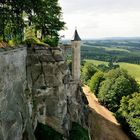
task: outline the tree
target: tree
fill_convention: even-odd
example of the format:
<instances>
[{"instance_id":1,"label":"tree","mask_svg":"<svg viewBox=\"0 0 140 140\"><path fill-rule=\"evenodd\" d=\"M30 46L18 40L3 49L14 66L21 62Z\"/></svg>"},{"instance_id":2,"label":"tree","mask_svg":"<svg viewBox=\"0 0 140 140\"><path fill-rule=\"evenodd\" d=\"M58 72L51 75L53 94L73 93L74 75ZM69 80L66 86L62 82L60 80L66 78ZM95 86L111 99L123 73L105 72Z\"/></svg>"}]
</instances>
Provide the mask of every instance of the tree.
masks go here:
<instances>
[{"instance_id":1,"label":"tree","mask_svg":"<svg viewBox=\"0 0 140 140\"><path fill-rule=\"evenodd\" d=\"M26 19L28 19L28 26L34 26L35 28L35 32L36 34L37 30L41 30L42 32L42 40L47 41L51 39L51 43L54 45L57 45L59 37L58 31L62 30L63 29L65 24L61 19L62 15L61 8L58 4L58 0L1 0L0 5L0 38L2 38L2 40L7 41L11 40L11 38L21 41L23 40L23 31L26 25L24 14L26 15Z\"/></svg>"},{"instance_id":2,"label":"tree","mask_svg":"<svg viewBox=\"0 0 140 140\"><path fill-rule=\"evenodd\" d=\"M139 139L140 139L140 93L134 93L134 94L126 96L126 97L124 96L121 101L120 107L118 111L119 114L123 117L124 117L130 128L132 133Z\"/></svg>"},{"instance_id":3,"label":"tree","mask_svg":"<svg viewBox=\"0 0 140 140\"><path fill-rule=\"evenodd\" d=\"M112 60L110 62L109 60L108 66L110 70L113 69L119 68L120 67L119 64L114 64Z\"/></svg>"},{"instance_id":4,"label":"tree","mask_svg":"<svg viewBox=\"0 0 140 140\"><path fill-rule=\"evenodd\" d=\"M12 38L13 38L17 39L22 40L23 35L24 21L22 17L23 15L23 11L25 11L28 6L29 6L27 2L27 0L2 0L0 3L0 11L1 9L0 13L1 13L0 15L1 19L0 17L0 22L2 26L1 30L0 35L3 39L5 41L7 41L11 39Z\"/></svg>"},{"instance_id":5,"label":"tree","mask_svg":"<svg viewBox=\"0 0 140 140\"><path fill-rule=\"evenodd\" d=\"M104 80L103 76L105 75L101 72L98 72L94 74L91 78L90 83L89 81L89 86L91 91L94 92L95 95L98 95L99 90L101 82Z\"/></svg>"},{"instance_id":6,"label":"tree","mask_svg":"<svg viewBox=\"0 0 140 140\"><path fill-rule=\"evenodd\" d=\"M10 19L10 15L11 13L9 7L7 5L8 2L4 1L6 0L2 0L0 3L0 35L1 39L5 41L6 40L5 29L9 19Z\"/></svg>"},{"instance_id":7,"label":"tree","mask_svg":"<svg viewBox=\"0 0 140 140\"><path fill-rule=\"evenodd\" d=\"M108 66L111 70L113 67L113 61L111 59L108 64Z\"/></svg>"},{"instance_id":8,"label":"tree","mask_svg":"<svg viewBox=\"0 0 140 140\"><path fill-rule=\"evenodd\" d=\"M81 71L81 77L84 83L87 84L88 84L88 82L90 79L98 70L95 65L91 62L86 62L82 68Z\"/></svg>"},{"instance_id":9,"label":"tree","mask_svg":"<svg viewBox=\"0 0 140 140\"><path fill-rule=\"evenodd\" d=\"M109 67L104 64L100 64L96 67L103 72L107 72L111 69Z\"/></svg>"},{"instance_id":10,"label":"tree","mask_svg":"<svg viewBox=\"0 0 140 140\"><path fill-rule=\"evenodd\" d=\"M54 46L57 45L59 37L58 32L59 31L63 29L64 29L64 27L65 23L61 20L62 16L61 8L58 4L58 0L36 0L36 4L33 5L33 9L34 13L32 17L33 21L33 24L35 24L35 28L38 30L41 30L42 34L42 38L46 43L50 43ZM39 6L38 4L39 2Z\"/></svg>"},{"instance_id":11,"label":"tree","mask_svg":"<svg viewBox=\"0 0 140 140\"><path fill-rule=\"evenodd\" d=\"M134 78L133 79L130 75L129 76L125 70L117 69L115 69L110 71L105 75L105 79L101 84L101 88L100 88L98 96L100 101L110 109L111 111L115 112L119 109L120 101L124 95L125 96L126 96L138 91L138 85Z\"/></svg>"}]
</instances>

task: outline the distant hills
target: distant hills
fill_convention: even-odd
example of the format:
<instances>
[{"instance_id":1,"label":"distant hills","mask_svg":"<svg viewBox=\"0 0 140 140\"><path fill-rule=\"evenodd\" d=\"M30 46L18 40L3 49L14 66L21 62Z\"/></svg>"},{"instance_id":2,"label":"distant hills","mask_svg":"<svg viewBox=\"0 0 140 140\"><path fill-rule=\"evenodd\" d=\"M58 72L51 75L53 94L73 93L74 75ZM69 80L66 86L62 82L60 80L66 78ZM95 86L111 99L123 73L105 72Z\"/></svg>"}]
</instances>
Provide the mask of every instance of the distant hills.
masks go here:
<instances>
[{"instance_id":1,"label":"distant hills","mask_svg":"<svg viewBox=\"0 0 140 140\"><path fill-rule=\"evenodd\" d=\"M107 37L105 38L101 38L101 40L140 40L140 37Z\"/></svg>"},{"instance_id":2,"label":"distant hills","mask_svg":"<svg viewBox=\"0 0 140 140\"><path fill-rule=\"evenodd\" d=\"M92 38L82 39L82 41L88 41L101 40L115 40L113 41L117 40L115 41L119 40L121 41L122 40L140 40L140 37L106 37L104 38ZM69 42L70 44L71 40L72 39L64 39L61 41L65 43Z\"/></svg>"}]
</instances>

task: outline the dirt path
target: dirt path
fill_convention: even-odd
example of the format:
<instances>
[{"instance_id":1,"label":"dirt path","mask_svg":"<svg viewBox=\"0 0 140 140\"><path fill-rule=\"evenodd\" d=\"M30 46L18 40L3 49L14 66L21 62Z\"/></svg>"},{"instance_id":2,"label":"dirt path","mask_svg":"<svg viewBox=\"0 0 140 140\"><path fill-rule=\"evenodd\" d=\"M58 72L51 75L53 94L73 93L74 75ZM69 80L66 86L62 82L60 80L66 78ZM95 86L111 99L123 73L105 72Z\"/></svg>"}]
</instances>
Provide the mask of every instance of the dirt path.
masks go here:
<instances>
[{"instance_id":1,"label":"dirt path","mask_svg":"<svg viewBox=\"0 0 140 140\"><path fill-rule=\"evenodd\" d=\"M92 93L91 92L88 86L84 86L83 89L84 93L85 93L87 98L89 102L89 106L91 110L91 112L89 117L89 121L91 133L91 139L94 140L130 140L122 130L119 124L111 112L99 103L98 100L94 94Z\"/></svg>"}]
</instances>

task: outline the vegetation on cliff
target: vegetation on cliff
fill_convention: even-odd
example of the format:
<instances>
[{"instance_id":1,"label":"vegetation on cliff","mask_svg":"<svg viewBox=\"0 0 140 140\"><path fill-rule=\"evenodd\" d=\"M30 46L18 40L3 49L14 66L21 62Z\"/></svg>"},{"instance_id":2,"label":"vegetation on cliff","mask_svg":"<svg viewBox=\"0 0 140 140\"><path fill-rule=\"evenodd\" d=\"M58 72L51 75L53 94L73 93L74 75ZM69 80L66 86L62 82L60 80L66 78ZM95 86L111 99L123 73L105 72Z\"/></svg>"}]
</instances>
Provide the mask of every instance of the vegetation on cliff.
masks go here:
<instances>
[{"instance_id":1,"label":"vegetation on cliff","mask_svg":"<svg viewBox=\"0 0 140 140\"><path fill-rule=\"evenodd\" d=\"M61 8L58 3L58 0L22 0L14 1L16 0L6 1L2 0L0 3L0 40L2 40L11 43L9 44L21 43L24 39L24 35L26 31L25 29L32 27L33 27L35 35L35 37L37 37L38 32L41 40L41 41L45 42L51 45L57 45L59 37L58 31L62 30L64 27L64 23L61 18L62 16Z\"/></svg>"},{"instance_id":2,"label":"vegetation on cliff","mask_svg":"<svg viewBox=\"0 0 140 140\"><path fill-rule=\"evenodd\" d=\"M70 132L70 138L68 139L73 140L89 140L89 135L87 130L82 127L82 126L77 123L73 122L72 124L72 128Z\"/></svg>"},{"instance_id":3,"label":"vegetation on cliff","mask_svg":"<svg viewBox=\"0 0 140 140\"><path fill-rule=\"evenodd\" d=\"M41 124L43 123L38 123L37 127L35 131L35 135L37 140L63 140L63 136L59 133L57 132L53 129L47 125Z\"/></svg>"}]
</instances>

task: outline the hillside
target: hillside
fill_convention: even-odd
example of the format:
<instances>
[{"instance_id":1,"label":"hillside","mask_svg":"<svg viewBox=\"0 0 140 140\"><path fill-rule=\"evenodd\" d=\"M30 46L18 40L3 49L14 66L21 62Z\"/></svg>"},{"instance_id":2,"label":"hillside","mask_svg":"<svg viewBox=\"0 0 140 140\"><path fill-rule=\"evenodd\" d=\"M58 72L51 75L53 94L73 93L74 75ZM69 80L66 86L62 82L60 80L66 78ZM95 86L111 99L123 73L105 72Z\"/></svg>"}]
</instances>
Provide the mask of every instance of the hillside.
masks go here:
<instances>
[{"instance_id":1,"label":"hillside","mask_svg":"<svg viewBox=\"0 0 140 140\"><path fill-rule=\"evenodd\" d=\"M121 63L117 63L121 66L120 67L128 71L129 74L135 78L138 82L139 84L140 82L140 65L127 63L123 62L119 62ZM96 65L103 64L107 65L108 63L109 62L94 60L87 60L92 62Z\"/></svg>"},{"instance_id":2,"label":"hillside","mask_svg":"<svg viewBox=\"0 0 140 140\"><path fill-rule=\"evenodd\" d=\"M81 58L84 59L92 59L106 61L123 62L129 63L140 64L140 40L138 39L121 39L119 40L87 40L83 41L81 48Z\"/></svg>"},{"instance_id":3,"label":"hillside","mask_svg":"<svg viewBox=\"0 0 140 140\"><path fill-rule=\"evenodd\" d=\"M91 111L89 118L89 122L90 126L89 125L91 132L91 139L94 140L129 140L129 139L126 135L122 130L120 126L115 118L111 112L99 103L97 98L95 96L90 90L88 86L84 86L83 89L86 96L89 102L89 106Z\"/></svg>"}]
</instances>

